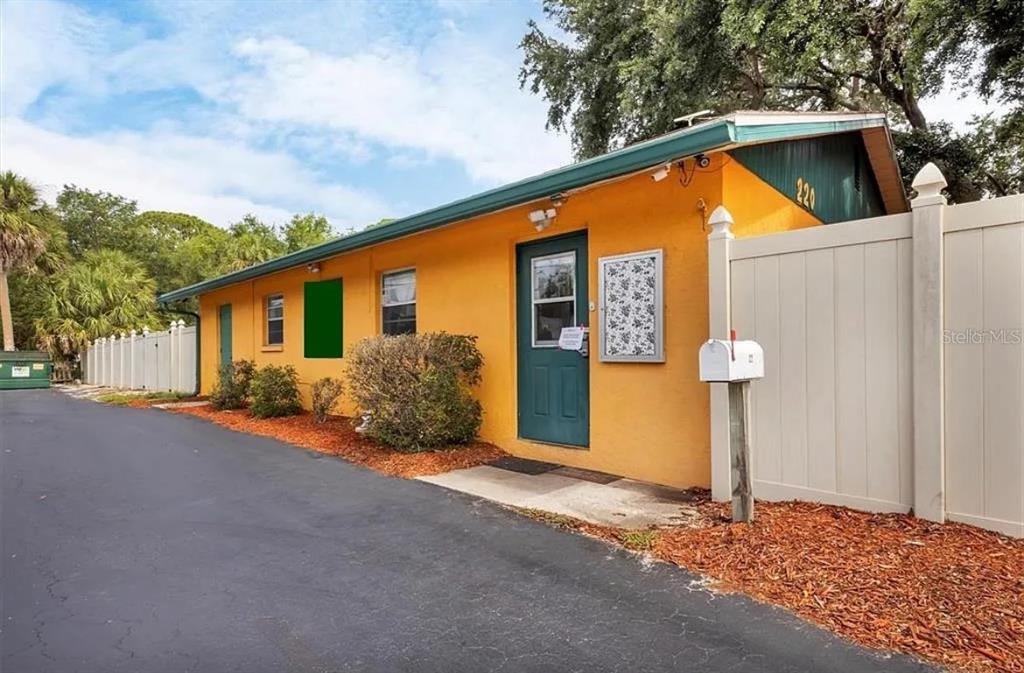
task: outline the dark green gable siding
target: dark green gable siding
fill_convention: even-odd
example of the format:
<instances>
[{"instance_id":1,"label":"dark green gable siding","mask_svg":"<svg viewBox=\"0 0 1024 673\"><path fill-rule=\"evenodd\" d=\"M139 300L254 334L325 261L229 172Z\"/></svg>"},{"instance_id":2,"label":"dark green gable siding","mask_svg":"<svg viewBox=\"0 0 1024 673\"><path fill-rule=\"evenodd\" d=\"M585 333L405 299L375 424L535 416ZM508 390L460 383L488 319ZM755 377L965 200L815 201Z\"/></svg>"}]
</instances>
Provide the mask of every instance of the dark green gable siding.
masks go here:
<instances>
[{"instance_id":1,"label":"dark green gable siding","mask_svg":"<svg viewBox=\"0 0 1024 673\"><path fill-rule=\"evenodd\" d=\"M342 358L343 320L343 290L341 278L317 282L306 282L304 286L304 357L309 358Z\"/></svg>"},{"instance_id":2,"label":"dark green gable siding","mask_svg":"<svg viewBox=\"0 0 1024 673\"><path fill-rule=\"evenodd\" d=\"M767 183L803 207L809 210L825 224L876 216L885 214L884 205L859 132L844 134L742 147L729 151L732 157Z\"/></svg>"}]
</instances>

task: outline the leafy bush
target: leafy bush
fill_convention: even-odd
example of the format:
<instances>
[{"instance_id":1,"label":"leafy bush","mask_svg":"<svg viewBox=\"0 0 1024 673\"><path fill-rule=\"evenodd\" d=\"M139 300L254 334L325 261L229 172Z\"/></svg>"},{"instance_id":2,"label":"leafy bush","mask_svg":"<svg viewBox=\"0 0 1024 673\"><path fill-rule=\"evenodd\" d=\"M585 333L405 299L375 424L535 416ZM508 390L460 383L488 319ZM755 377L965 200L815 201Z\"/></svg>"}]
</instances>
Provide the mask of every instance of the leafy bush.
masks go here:
<instances>
[{"instance_id":1,"label":"leafy bush","mask_svg":"<svg viewBox=\"0 0 1024 673\"><path fill-rule=\"evenodd\" d=\"M330 412L333 408L343 391L343 383L338 379L329 377L325 377L316 381L312 384L312 402L313 412L317 422L323 423Z\"/></svg>"},{"instance_id":2,"label":"leafy bush","mask_svg":"<svg viewBox=\"0 0 1024 673\"><path fill-rule=\"evenodd\" d=\"M298 387L298 377L294 367L268 365L257 370L251 381L250 394L251 398L250 407L253 416L263 418L293 415L301 411L301 399Z\"/></svg>"},{"instance_id":3,"label":"leafy bush","mask_svg":"<svg viewBox=\"0 0 1024 673\"><path fill-rule=\"evenodd\" d=\"M210 399L211 405L218 410L243 408L249 396L250 386L256 368L252 360L239 360L221 366L218 371L218 381L211 392Z\"/></svg>"},{"instance_id":4,"label":"leafy bush","mask_svg":"<svg viewBox=\"0 0 1024 673\"><path fill-rule=\"evenodd\" d=\"M471 388L479 383L483 360L474 336L455 335L438 333L372 337L357 343L350 354L348 364L349 389L361 412L370 416L365 431L370 438L402 451L415 452L469 441L476 437L482 418L481 404L472 396Z\"/></svg>"}]
</instances>

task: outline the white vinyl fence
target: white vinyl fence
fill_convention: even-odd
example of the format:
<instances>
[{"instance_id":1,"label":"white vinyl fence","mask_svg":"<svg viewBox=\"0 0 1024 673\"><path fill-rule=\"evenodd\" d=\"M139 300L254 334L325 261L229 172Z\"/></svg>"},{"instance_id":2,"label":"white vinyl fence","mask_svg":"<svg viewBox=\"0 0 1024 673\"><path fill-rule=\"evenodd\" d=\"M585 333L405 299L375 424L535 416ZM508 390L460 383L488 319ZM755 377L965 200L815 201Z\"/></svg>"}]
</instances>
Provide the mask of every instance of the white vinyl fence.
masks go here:
<instances>
[{"instance_id":1,"label":"white vinyl fence","mask_svg":"<svg viewBox=\"0 0 1024 673\"><path fill-rule=\"evenodd\" d=\"M851 506L872 511L910 511L932 520L952 519L1024 537L1024 194L948 207L939 192L946 182L931 164L916 176L913 212L732 241L728 212L716 210L709 242L711 337L724 338L732 327L740 338L756 339L765 349L765 379L752 383L752 469L755 497L771 500L798 499ZM724 384L712 384L712 478L714 497L726 500L729 494L728 402Z\"/></svg>"},{"instance_id":2,"label":"white vinyl fence","mask_svg":"<svg viewBox=\"0 0 1024 673\"><path fill-rule=\"evenodd\" d=\"M196 381L196 326L185 327L182 320L172 322L168 330L150 333L147 328L140 333L133 332L99 339L92 344L83 355L83 376L86 383L130 390L194 392Z\"/></svg>"}]
</instances>

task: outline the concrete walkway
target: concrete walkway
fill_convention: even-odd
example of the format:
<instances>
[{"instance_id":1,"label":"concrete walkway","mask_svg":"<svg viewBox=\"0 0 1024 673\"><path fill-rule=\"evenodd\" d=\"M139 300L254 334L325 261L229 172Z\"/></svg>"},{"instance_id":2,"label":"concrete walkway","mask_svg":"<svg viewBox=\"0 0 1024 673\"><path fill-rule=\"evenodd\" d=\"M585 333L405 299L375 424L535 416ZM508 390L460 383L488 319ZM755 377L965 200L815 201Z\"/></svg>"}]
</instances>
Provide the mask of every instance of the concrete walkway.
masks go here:
<instances>
[{"instance_id":1,"label":"concrete walkway","mask_svg":"<svg viewBox=\"0 0 1024 673\"><path fill-rule=\"evenodd\" d=\"M149 393L162 391L140 390L133 390L116 388L93 384L60 384L53 386L56 390L75 398L96 401L100 397L109 394L118 394L126 396L137 396L141 398ZM151 405L155 408L163 409L190 408L194 407L209 406L209 400L194 401L170 402Z\"/></svg>"},{"instance_id":2,"label":"concrete walkway","mask_svg":"<svg viewBox=\"0 0 1024 673\"><path fill-rule=\"evenodd\" d=\"M419 478L423 481L513 507L534 509L584 520L593 523L631 529L662 525L684 524L696 516L696 511L685 504L684 494L678 491L628 479L616 479L604 484L573 476L573 470L555 470L537 474L528 474L490 466L480 466Z\"/></svg>"},{"instance_id":3,"label":"concrete walkway","mask_svg":"<svg viewBox=\"0 0 1024 673\"><path fill-rule=\"evenodd\" d=\"M93 400L97 397L110 393L120 392L118 389L101 385L91 384L57 384L52 387L63 393L76 398Z\"/></svg>"}]
</instances>

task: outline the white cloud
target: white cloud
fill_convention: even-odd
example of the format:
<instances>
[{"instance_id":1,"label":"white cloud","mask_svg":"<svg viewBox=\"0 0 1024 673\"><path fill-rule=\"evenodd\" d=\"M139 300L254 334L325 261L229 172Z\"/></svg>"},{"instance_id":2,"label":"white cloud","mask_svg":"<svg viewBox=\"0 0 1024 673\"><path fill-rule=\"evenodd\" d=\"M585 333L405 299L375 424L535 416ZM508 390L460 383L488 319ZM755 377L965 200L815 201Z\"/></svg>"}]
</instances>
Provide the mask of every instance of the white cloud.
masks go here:
<instances>
[{"instance_id":1,"label":"white cloud","mask_svg":"<svg viewBox=\"0 0 1024 673\"><path fill-rule=\"evenodd\" d=\"M142 209L187 211L224 227L251 212L269 221L282 222L293 213L311 210L324 213L337 228L360 227L385 215L390 210L372 196L335 184L327 184L288 154L256 151L236 141L184 135L172 132L107 134L88 138L74 137L46 130L17 118L0 118L3 142L3 169L12 168L44 187L50 195L66 183L118 193L137 200Z\"/></svg>"},{"instance_id":2,"label":"white cloud","mask_svg":"<svg viewBox=\"0 0 1024 673\"><path fill-rule=\"evenodd\" d=\"M571 157L567 138L543 130L544 103L517 88L515 66L451 29L421 53L392 44L380 43L370 50L346 56L333 56L312 51L285 38L243 40L234 52L251 63L251 70L222 83L213 94L218 98L232 101L246 118L347 132L388 146L397 151L416 150L432 157L458 160L475 180L486 183L511 181L564 164Z\"/></svg>"},{"instance_id":3,"label":"white cloud","mask_svg":"<svg viewBox=\"0 0 1024 673\"><path fill-rule=\"evenodd\" d=\"M570 160L568 139L544 131L544 102L517 88L518 57L512 41L459 32L457 19L439 19L428 6L400 9L380 3L312 3L292 5L286 13L273 3L193 2L140 5L154 15L151 23L125 24L109 12L44 0L1 0L0 5L0 93L0 162L44 185L72 183L134 197L142 207L193 212L222 226L249 212L277 221L297 211L322 211L341 229L436 203L406 203L402 185L371 173L360 180L396 194L385 204L378 196L343 185L312 169L406 170L443 160L456 162L478 186L490 186L547 170ZM180 89L195 91L203 102L186 108L170 108L158 119L108 121L96 114L113 96ZM49 91L46 105L34 110L32 104ZM134 132L118 130L125 122Z\"/></svg>"},{"instance_id":4,"label":"white cloud","mask_svg":"<svg viewBox=\"0 0 1024 673\"><path fill-rule=\"evenodd\" d=\"M72 6L46 1L6 0L0 3L0 42L3 46L0 61L0 115L18 115L48 88L57 85L81 85L91 81L95 82L93 66L97 56L108 48L107 37L119 33L108 22L102 21Z\"/></svg>"}]
</instances>

